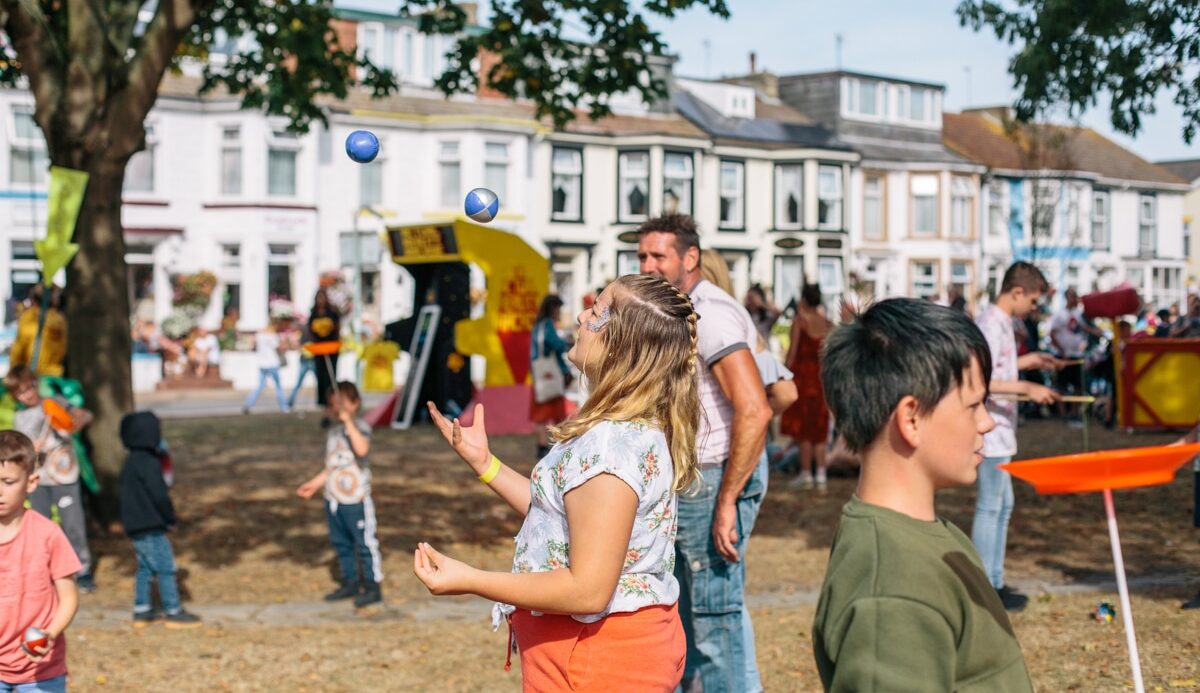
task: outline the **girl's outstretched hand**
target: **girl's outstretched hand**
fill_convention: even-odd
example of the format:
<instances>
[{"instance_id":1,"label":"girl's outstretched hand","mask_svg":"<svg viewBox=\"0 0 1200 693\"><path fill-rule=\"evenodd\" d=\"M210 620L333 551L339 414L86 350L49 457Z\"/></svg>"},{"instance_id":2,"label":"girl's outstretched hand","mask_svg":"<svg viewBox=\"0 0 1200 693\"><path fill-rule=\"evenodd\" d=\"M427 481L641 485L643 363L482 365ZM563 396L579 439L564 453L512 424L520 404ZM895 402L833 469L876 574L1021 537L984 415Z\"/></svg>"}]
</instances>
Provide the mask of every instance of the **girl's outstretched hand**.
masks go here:
<instances>
[{"instance_id":1,"label":"girl's outstretched hand","mask_svg":"<svg viewBox=\"0 0 1200 693\"><path fill-rule=\"evenodd\" d=\"M473 426L462 427L457 419L450 421L440 414L432 402L427 402L427 406L434 423L455 452L470 465L477 475L485 471L491 456L485 428L484 409L483 404L475 404Z\"/></svg>"},{"instance_id":2,"label":"girl's outstretched hand","mask_svg":"<svg viewBox=\"0 0 1200 693\"><path fill-rule=\"evenodd\" d=\"M469 593L468 586L469 578L474 569L464 563L440 554L427 543L420 543L414 553L414 573L433 595L456 595Z\"/></svg>"}]
</instances>

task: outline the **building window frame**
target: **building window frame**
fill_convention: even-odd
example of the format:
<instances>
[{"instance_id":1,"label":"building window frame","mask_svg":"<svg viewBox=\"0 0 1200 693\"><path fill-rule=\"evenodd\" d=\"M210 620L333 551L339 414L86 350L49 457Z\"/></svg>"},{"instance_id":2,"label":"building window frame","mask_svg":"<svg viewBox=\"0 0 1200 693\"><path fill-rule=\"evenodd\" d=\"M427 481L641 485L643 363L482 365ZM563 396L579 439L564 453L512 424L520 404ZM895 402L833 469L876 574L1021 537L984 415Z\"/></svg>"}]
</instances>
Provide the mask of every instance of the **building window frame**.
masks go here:
<instances>
[{"instance_id":1,"label":"building window frame","mask_svg":"<svg viewBox=\"0 0 1200 693\"><path fill-rule=\"evenodd\" d=\"M686 193L686 205L682 199L676 205L675 212L691 215L694 214L694 201L696 170L696 159L694 151L666 149L663 155L662 180L662 209L664 214L672 212L667 203L667 198L670 188L667 181L686 181ZM685 163L684 171L679 171L677 175L670 175L668 160L673 159Z\"/></svg>"},{"instance_id":2,"label":"building window frame","mask_svg":"<svg viewBox=\"0 0 1200 693\"><path fill-rule=\"evenodd\" d=\"M582 223L584 219L584 195L585 191L584 148L580 146L574 146L555 144L551 148L550 215L551 221L567 223ZM555 212L555 195L558 188L555 182L560 179L575 186L576 208L573 214L566 206L570 193L564 189L564 210L560 212ZM576 162L564 162L560 170L558 156L559 152L574 154L577 158L577 170L573 170Z\"/></svg>"},{"instance_id":3,"label":"building window frame","mask_svg":"<svg viewBox=\"0 0 1200 693\"><path fill-rule=\"evenodd\" d=\"M503 204L507 197L511 158L510 153L511 141L485 140L484 147L484 178L485 186L496 194Z\"/></svg>"},{"instance_id":4,"label":"building window frame","mask_svg":"<svg viewBox=\"0 0 1200 693\"><path fill-rule=\"evenodd\" d=\"M126 172L123 184L123 192L141 195L153 195L156 190L156 161L155 156L158 140L155 121L147 121L143 126L145 133L144 140L145 144L144 149L131 156L126 166ZM130 187L131 172L138 174L140 170L148 171L148 187ZM138 180L139 185L143 182Z\"/></svg>"},{"instance_id":5,"label":"building window frame","mask_svg":"<svg viewBox=\"0 0 1200 693\"><path fill-rule=\"evenodd\" d=\"M240 196L243 192L243 164L242 129L239 124L222 124L218 126L220 134L221 149L219 169L221 178L219 187L221 196Z\"/></svg>"},{"instance_id":6,"label":"building window frame","mask_svg":"<svg viewBox=\"0 0 1200 693\"><path fill-rule=\"evenodd\" d=\"M283 298L294 303L296 298L295 274L298 264L298 244L285 242L275 243L267 243L267 287L266 285L268 307L272 298ZM287 282L287 293L272 293L274 283L272 269L281 268L286 269Z\"/></svg>"},{"instance_id":7,"label":"building window frame","mask_svg":"<svg viewBox=\"0 0 1200 693\"><path fill-rule=\"evenodd\" d=\"M778 230L801 230L805 224L805 200L804 187L805 177L804 172L805 166L804 162L796 161L776 162L774 166L773 177L774 204L773 215L774 228ZM796 221L787 221L787 209L785 200L784 179L784 170L795 170L798 174L797 183L794 189L796 196Z\"/></svg>"},{"instance_id":8,"label":"building window frame","mask_svg":"<svg viewBox=\"0 0 1200 693\"><path fill-rule=\"evenodd\" d=\"M267 196L273 197L296 198L299 193L299 157L302 146L297 134L288 132L283 124L270 127L267 140ZM282 155L290 159L291 174L290 180L274 178L272 161L273 157Z\"/></svg>"},{"instance_id":9,"label":"building window frame","mask_svg":"<svg viewBox=\"0 0 1200 693\"><path fill-rule=\"evenodd\" d=\"M953 257L950 261L949 277L947 283L949 287L959 289L961 295L969 305L973 305L978 283L975 260L969 258ZM956 266L966 267L966 278L959 278L955 276Z\"/></svg>"},{"instance_id":10,"label":"building window frame","mask_svg":"<svg viewBox=\"0 0 1200 693\"><path fill-rule=\"evenodd\" d=\"M359 165L359 207L374 207L382 204L383 194L385 187L385 167L386 159L382 154L368 163Z\"/></svg>"},{"instance_id":11,"label":"building window frame","mask_svg":"<svg viewBox=\"0 0 1200 693\"><path fill-rule=\"evenodd\" d=\"M630 274L636 274L640 272L640 263L636 249L617 249L615 257L614 272L618 278Z\"/></svg>"},{"instance_id":12,"label":"building window frame","mask_svg":"<svg viewBox=\"0 0 1200 693\"><path fill-rule=\"evenodd\" d=\"M972 240L976 238L975 219L975 208L976 194L972 177L953 174L951 178L950 190L951 198L951 215L949 233L950 238L957 240Z\"/></svg>"},{"instance_id":13,"label":"building window frame","mask_svg":"<svg viewBox=\"0 0 1200 693\"><path fill-rule=\"evenodd\" d=\"M846 290L845 261L843 255L823 254L817 257L817 280L820 286L824 302L827 310L834 311L841 302Z\"/></svg>"},{"instance_id":14,"label":"building window frame","mask_svg":"<svg viewBox=\"0 0 1200 693\"><path fill-rule=\"evenodd\" d=\"M992 236L1002 236L1009 228L1009 212L1005 192L1007 186L1004 179L994 178L989 181L987 186L988 200L988 233Z\"/></svg>"},{"instance_id":15,"label":"building window frame","mask_svg":"<svg viewBox=\"0 0 1200 693\"><path fill-rule=\"evenodd\" d=\"M1109 250L1111 246L1111 192L1106 189L1092 189L1092 203L1091 244L1093 249L1100 250Z\"/></svg>"},{"instance_id":16,"label":"building window frame","mask_svg":"<svg viewBox=\"0 0 1200 693\"><path fill-rule=\"evenodd\" d=\"M1157 197L1152 193L1140 193L1138 197L1138 255L1142 257L1153 257L1157 246L1158 219L1157 210Z\"/></svg>"},{"instance_id":17,"label":"building window frame","mask_svg":"<svg viewBox=\"0 0 1200 693\"><path fill-rule=\"evenodd\" d=\"M46 142L35 120L35 107L31 104L13 104L9 113L9 183L15 187L35 188L47 186L49 161ZM27 166L22 175L18 177L17 152L21 152L27 162ZM23 128L18 123L19 119L23 123L28 118L28 128Z\"/></svg>"},{"instance_id":18,"label":"building window frame","mask_svg":"<svg viewBox=\"0 0 1200 693\"><path fill-rule=\"evenodd\" d=\"M941 264L938 258L910 258L908 265L908 295L912 297L931 300L940 294L941 280ZM917 291L918 277L917 269L919 265L929 265L933 270L933 274L928 295L924 295Z\"/></svg>"},{"instance_id":19,"label":"building window frame","mask_svg":"<svg viewBox=\"0 0 1200 693\"><path fill-rule=\"evenodd\" d=\"M938 173L914 173L909 176L909 237L923 239L938 238L940 234L940 204L941 181ZM932 227L928 229L918 229L918 197L925 198L932 198ZM927 180L932 180L934 184L932 193L924 192L925 186L918 186L918 182L923 182ZM922 187L922 193L918 195L918 187Z\"/></svg>"},{"instance_id":20,"label":"building window frame","mask_svg":"<svg viewBox=\"0 0 1200 693\"><path fill-rule=\"evenodd\" d=\"M746 232L746 163L745 159L721 158L718 165L718 230L725 231ZM725 178L726 166L734 167L733 171L736 179L736 190L725 188ZM730 203L731 209L736 209L737 214L730 214L727 220L723 211L723 206L727 198L734 201Z\"/></svg>"},{"instance_id":21,"label":"building window frame","mask_svg":"<svg viewBox=\"0 0 1200 693\"><path fill-rule=\"evenodd\" d=\"M626 149L618 151L617 180L617 218L619 223L639 223L648 220L650 215L650 186L652 165L649 149ZM644 212L640 214L633 214L631 205L627 205L628 195L625 191L625 183L627 179L631 182L642 180L644 187ZM630 175L628 171L630 158L639 155L645 158L645 171ZM629 189L631 193L637 186Z\"/></svg>"},{"instance_id":22,"label":"building window frame","mask_svg":"<svg viewBox=\"0 0 1200 693\"><path fill-rule=\"evenodd\" d=\"M822 230L843 230L845 226L845 173L841 164L818 164L817 181L818 228ZM836 184L836 191L825 192L822 187L828 173L834 173L832 179ZM825 222L821 218L823 205L828 205L828 211Z\"/></svg>"},{"instance_id":23,"label":"building window frame","mask_svg":"<svg viewBox=\"0 0 1200 693\"><path fill-rule=\"evenodd\" d=\"M443 209L455 209L460 205L462 194L462 163L461 142L457 140L446 139L437 141L438 153L437 159L439 175L438 179L439 203Z\"/></svg>"},{"instance_id":24,"label":"building window frame","mask_svg":"<svg viewBox=\"0 0 1200 693\"><path fill-rule=\"evenodd\" d=\"M796 254L776 254L773 260L773 291L775 303L782 308L788 308L794 300L798 306L800 298L800 293L806 281L806 274L804 264L804 255ZM782 278L796 276L795 271L789 268L793 263L799 268L799 281L795 283L795 290L794 294L787 291L788 285Z\"/></svg>"},{"instance_id":25,"label":"building window frame","mask_svg":"<svg viewBox=\"0 0 1200 693\"><path fill-rule=\"evenodd\" d=\"M879 171L865 171L863 175L863 237L865 241L878 242L886 242L888 237L887 212L887 174ZM878 193L873 197L878 206L879 224L878 232L873 235L868 223L867 211L869 202L873 199L868 193L868 181L878 181Z\"/></svg>"}]
</instances>

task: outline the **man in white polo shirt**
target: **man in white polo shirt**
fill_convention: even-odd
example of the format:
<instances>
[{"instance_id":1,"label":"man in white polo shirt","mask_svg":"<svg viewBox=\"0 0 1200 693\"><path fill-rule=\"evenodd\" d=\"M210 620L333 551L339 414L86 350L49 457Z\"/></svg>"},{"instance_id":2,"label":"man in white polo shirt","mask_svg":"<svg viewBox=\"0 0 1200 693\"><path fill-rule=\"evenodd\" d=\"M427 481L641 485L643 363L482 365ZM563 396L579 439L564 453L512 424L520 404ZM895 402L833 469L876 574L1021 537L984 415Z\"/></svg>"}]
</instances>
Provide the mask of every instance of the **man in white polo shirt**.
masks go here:
<instances>
[{"instance_id":1,"label":"man in white polo shirt","mask_svg":"<svg viewBox=\"0 0 1200 693\"><path fill-rule=\"evenodd\" d=\"M741 559L765 489L765 476L758 464L764 446L771 413L753 355L758 333L748 311L729 295L701 277L699 237L694 220L689 215L673 214L650 220L640 227L638 253L641 272L661 276L689 295L700 318L698 323L699 389L702 412L696 450L702 473L697 494L679 494L675 573L681 584L680 612L689 644L683 684L686 691L700 684L705 693L762 690L758 681L747 681L748 657L753 658L752 631L744 627L744 564Z\"/></svg>"}]
</instances>

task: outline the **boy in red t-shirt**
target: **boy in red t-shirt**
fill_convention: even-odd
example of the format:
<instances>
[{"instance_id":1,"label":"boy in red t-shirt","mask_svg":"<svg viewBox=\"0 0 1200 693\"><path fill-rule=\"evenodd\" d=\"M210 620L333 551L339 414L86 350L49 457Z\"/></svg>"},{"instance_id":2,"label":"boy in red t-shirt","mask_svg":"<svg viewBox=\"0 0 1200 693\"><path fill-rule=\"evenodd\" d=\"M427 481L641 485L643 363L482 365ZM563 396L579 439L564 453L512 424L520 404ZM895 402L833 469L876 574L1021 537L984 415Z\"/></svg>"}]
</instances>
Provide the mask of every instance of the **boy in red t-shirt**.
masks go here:
<instances>
[{"instance_id":1,"label":"boy in red t-shirt","mask_svg":"<svg viewBox=\"0 0 1200 693\"><path fill-rule=\"evenodd\" d=\"M74 578L81 565L65 534L55 523L35 512L26 512L25 499L38 485L37 456L30 438L16 431L0 431L0 691L19 691L34 683L37 691L55 692L66 690L66 645L61 636L74 617L78 604L78 594ZM31 626L42 629L50 639L46 646L28 653L22 649L25 630Z\"/></svg>"}]
</instances>

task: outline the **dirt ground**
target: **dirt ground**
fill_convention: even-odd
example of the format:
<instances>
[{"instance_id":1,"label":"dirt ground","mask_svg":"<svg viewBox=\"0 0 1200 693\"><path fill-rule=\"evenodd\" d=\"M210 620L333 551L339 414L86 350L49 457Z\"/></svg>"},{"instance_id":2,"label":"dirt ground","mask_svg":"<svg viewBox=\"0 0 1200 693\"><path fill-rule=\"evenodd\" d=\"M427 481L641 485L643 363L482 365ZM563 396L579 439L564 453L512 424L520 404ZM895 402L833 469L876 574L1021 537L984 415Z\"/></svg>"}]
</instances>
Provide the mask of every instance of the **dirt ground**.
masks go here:
<instances>
[{"instance_id":1,"label":"dirt ground","mask_svg":"<svg viewBox=\"0 0 1200 693\"><path fill-rule=\"evenodd\" d=\"M384 593L390 618L277 627L212 622L199 630L177 631L84 621L69 632L73 689L294 691L419 690L518 690L519 674L503 672L504 633L493 634L488 626L488 606L479 600L478 619L404 617L407 608L432 601L411 573L411 549L420 539L475 565L507 570L519 521L451 454L431 428L405 432L377 431L373 444L374 491L386 577ZM320 469L323 437L314 417L258 416L166 422L178 470L174 497L184 522L173 538L186 599L194 605L315 602L332 587L333 560L320 502L297 499L294 488ZM749 590L762 606L754 609L760 667L768 690L819 690L811 649L812 590L819 588L839 509L853 491L854 479L832 479L827 495L793 489L776 473L748 552ZM1200 588L1200 530L1192 529L1192 471L1184 468L1173 485L1116 493L1127 571L1137 586L1133 602L1148 690L1200 690L1200 613L1178 611L1178 602ZM1028 610L1012 619L1040 691L1123 691L1129 675L1120 625L1090 622L1088 615L1100 599L1116 602L1116 595L1098 591L1036 593ZM1019 481L1007 563L1010 581L1029 585L1097 582L1111 578L1111 558L1100 495L1040 497ZM94 538L99 591L83 598L83 609L125 609L131 602L134 561L128 542L118 535ZM1057 422L1031 422L1020 431L1024 457L1080 451L1081 432ZM1092 448L1156 444L1172 439L1168 434L1125 434L1091 428ZM533 440L510 436L493 441L498 457L526 471L533 463ZM965 489L943 493L938 509L968 532L974 493Z\"/></svg>"}]
</instances>

